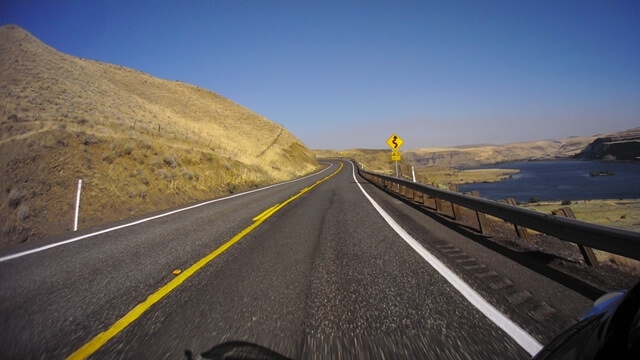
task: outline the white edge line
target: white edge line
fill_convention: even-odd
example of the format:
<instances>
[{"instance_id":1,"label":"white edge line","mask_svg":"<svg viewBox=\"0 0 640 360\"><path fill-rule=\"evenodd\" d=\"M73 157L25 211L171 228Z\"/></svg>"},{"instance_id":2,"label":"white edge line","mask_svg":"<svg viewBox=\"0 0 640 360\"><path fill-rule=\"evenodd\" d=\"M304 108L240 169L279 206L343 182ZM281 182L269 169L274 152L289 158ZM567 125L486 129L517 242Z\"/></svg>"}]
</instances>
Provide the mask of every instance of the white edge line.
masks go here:
<instances>
[{"instance_id":1,"label":"white edge line","mask_svg":"<svg viewBox=\"0 0 640 360\"><path fill-rule=\"evenodd\" d=\"M357 181L355 174L355 165L351 162L353 173L353 177L360 189L373 206L389 225L417 252L457 290L474 306L479 310L490 320L505 332L526 351L532 356L538 353L543 347L539 342L523 329L494 307L489 303L458 276L438 259L423 247L417 240L410 235L387 213L376 203Z\"/></svg>"},{"instance_id":2,"label":"white edge line","mask_svg":"<svg viewBox=\"0 0 640 360\"><path fill-rule=\"evenodd\" d=\"M101 230L93 233L87 234L59 242L13 254L2 257L0 257L0 262L6 261L21 257L46 250L91 237L135 225L181 212L199 207L213 203L241 196L294 182L300 181L305 179L322 173L332 167L333 167L333 164L329 163L331 165L324 169L315 173L300 178L264 187L225 197L207 201L198 204L157 215L114 227Z\"/></svg>"}]
</instances>

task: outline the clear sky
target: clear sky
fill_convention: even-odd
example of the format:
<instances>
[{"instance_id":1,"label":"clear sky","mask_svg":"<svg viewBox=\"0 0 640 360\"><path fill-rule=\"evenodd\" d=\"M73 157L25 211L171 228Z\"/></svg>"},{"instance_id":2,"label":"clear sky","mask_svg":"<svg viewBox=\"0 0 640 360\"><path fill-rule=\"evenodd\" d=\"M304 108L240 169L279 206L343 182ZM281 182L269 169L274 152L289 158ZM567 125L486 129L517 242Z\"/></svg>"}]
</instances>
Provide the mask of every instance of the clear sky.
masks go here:
<instances>
[{"instance_id":1,"label":"clear sky","mask_svg":"<svg viewBox=\"0 0 640 360\"><path fill-rule=\"evenodd\" d=\"M190 83L212 90L285 126L311 148L386 148L385 141L394 131L405 140L404 148L524 141L611 132L640 126L640 1L427 1L115 1L0 1L0 24L16 23L55 49L69 54L134 68L158 77Z\"/></svg>"}]
</instances>

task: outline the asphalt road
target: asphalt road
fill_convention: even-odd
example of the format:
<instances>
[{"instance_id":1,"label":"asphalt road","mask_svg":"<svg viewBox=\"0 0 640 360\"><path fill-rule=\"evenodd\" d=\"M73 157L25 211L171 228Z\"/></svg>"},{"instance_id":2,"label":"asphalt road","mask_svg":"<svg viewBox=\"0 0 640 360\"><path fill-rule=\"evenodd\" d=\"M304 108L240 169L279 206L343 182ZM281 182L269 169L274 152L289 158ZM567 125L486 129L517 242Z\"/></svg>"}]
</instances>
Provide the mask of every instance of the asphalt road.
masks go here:
<instances>
[{"instance_id":1,"label":"asphalt road","mask_svg":"<svg viewBox=\"0 0 640 360\"><path fill-rule=\"evenodd\" d=\"M291 358L504 358L530 358L532 350L474 304L386 221L363 191L425 251L434 257L486 303L537 343L544 344L581 316L591 306L591 300L533 270L478 239L469 238L408 203L381 191L353 172L352 163L332 161L328 170L301 180L225 199L14 258L7 256L128 223L124 221L5 250L0 253L0 359L64 358L73 354L101 359L124 358L185 359L185 349L197 354L228 341L243 341L263 346ZM254 218L269 209L275 210L261 219ZM178 276L171 274L175 268L184 271ZM210 255L225 244L229 246Z\"/></svg>"}]
</instances>

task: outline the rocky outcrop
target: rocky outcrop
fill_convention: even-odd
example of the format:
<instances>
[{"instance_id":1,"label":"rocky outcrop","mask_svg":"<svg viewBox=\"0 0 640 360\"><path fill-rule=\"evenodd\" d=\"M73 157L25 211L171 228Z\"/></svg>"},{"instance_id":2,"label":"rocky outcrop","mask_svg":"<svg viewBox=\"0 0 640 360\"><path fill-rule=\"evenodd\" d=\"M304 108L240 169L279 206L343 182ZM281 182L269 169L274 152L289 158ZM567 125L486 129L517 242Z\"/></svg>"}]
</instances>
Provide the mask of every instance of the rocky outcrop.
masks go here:
<instances>
[{"instance_id":1,"label":"rocky outcrop","mask_svg":"<svg viewBox=\"0 0 640 360\"><path fill-rule=\"evenodd\" d=\"M455 151L443 151L424 154L420 154L410 151L409 151L404 154L405 158L408 162L417 166L448 166L452 167L461 166L478 166L480 163L475 157L473 153L453 150Z\"/></svg>"},{"instance_id":2,"label":"rocky outcrop","mask_svg":"<svg viewBox=\"0 0 640 360\"><path fill-rule=\"evenodd\" d=\"M603 160L615 160L640 161L640 128L636 128L625 131L606 135L598 138L591 143L582 151L574 157L580 159Z\"/></svg>"}]
</instances>

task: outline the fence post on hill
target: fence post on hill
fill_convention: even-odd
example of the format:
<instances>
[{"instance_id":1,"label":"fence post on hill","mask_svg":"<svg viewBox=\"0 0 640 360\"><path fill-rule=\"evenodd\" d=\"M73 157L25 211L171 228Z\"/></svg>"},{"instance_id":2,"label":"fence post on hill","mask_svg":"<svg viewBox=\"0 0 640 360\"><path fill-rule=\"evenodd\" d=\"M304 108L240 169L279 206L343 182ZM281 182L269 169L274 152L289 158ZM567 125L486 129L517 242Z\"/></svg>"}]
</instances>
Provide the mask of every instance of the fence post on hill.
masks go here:
<instances>
[{"instance_id":1,"label":"fence post on hill","mask_svg":"<svg viewBox=\"0 0 640 360\"><path fill-rule=\"evenodd\" d=\"M597 268L600 268L599 263L593 251L590 247L586 247L576 243L587 265ZM577 219L575 215L570 207L565 207L558 209L551 212L552 215L570 218L571 219Z\"/></svg>"}]
</instances>

